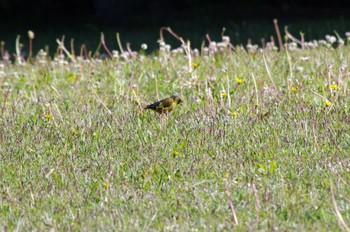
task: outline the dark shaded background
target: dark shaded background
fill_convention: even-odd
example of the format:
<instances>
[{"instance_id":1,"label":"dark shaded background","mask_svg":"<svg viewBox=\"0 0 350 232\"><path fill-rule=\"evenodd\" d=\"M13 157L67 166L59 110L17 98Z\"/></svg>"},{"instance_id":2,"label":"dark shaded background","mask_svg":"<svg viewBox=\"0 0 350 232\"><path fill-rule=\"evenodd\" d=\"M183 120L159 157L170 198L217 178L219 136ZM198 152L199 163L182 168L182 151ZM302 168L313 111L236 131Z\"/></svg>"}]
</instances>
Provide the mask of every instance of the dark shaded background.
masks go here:
<instances>
[{"instance_id":1,"label":"dark shaded background","mask_svg":"<svg viewBox=\"0 0 350 232\"><path fill-rule=\"evenodd\" d=\"M34 24L38 27L44 28L51 25L72 26L72 23L104 25L110 25L135 28L146 28L152 26L151 24L168 24L178 20L184 21L239 20L256 19L254 20L267 19L271 19L271 17L290 19L318 19L324 17L330 18L342 16L346 17L350 6L350 1L344 0L288 0L281 1L277 0L220 0L216 1L202 0L178 0L174 1L154 0L64 0L58 1L42 0L0 0L1 25L9 23L15 27L30 26Z\"/></svg>"},{"instance_id":2,"label":"dark shaded background","mask_svg":"<svg viewBox=\"0 0 350 232\"><path fill-rule=\"evenodd\" d=\"M201 42L206 33L212 33L214 37L219 36L222 27L226 27L229 35L238 43L244 43L249 38L259 41L261 37L268 37L274 32L272 22L274 18L279 19L280 26L289 25L294 32L304 31L309 38L322 36L326 33L332 33L334 29L342 33L349 30L350 1L342 0L286 0L282 1L274 0L221 0L217 1L201 0L178 0L174 1L156 0L62 0L58 1L42 0L0 0L0 40L4 40L9 44L13 43L17 34L21 34L25 39L28 28L36 32L36 40L41 40L43 44L54 44L56 38L64 34L69 37L73 37L80 43L90 44L94 46L99 42L100 32L104 31L106 35L106 40L115 43L115 32L119 32L127 40L138 46L143 42L147 42L156 46L159 28L163 26L170 26L181 35L195 41L194 44Z\"/></svg>"}]
</instances>

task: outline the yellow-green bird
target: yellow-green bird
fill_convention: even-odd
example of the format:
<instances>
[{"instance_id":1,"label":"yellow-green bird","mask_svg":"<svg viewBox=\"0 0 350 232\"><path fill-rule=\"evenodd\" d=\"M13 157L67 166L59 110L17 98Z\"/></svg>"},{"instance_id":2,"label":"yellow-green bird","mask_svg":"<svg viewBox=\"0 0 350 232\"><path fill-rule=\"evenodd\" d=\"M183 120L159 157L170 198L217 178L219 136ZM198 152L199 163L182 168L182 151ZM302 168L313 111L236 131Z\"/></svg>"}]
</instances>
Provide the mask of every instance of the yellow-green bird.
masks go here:
<instances>
[{"instance_id":1,"label":"yellow-green bird","mask_svg":"<svg viewBox=\"0 0 350 232\"><path fill-rule=\"evenodd\" d=\"M146 109L150 109L155 111L159 113L160 114L166 114L170 112L176 108L176 106L182 102L181 98L177 95L174 95L170 97L159 101L149 105L144 108Z\"/></svg>"}]
</instances>

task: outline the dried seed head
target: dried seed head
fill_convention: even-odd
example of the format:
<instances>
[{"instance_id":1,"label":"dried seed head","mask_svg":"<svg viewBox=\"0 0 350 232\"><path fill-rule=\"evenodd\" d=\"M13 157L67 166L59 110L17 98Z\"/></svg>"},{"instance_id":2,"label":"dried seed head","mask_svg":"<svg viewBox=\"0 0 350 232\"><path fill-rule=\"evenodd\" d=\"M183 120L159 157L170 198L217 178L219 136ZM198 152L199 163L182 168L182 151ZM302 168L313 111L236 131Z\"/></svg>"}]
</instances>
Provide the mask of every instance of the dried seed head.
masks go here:
<instances>
[{"instance_id":1,"label":"dried seed head","mask_svg":"<svg viewBox=\"0 0 350 232\"><path fill-rule=\"evenodd\" d=\"M34 39L34 37L35 35L33 31L29 30L28 32L28 36L30 39Z\"/></svg>"}]
</instances>

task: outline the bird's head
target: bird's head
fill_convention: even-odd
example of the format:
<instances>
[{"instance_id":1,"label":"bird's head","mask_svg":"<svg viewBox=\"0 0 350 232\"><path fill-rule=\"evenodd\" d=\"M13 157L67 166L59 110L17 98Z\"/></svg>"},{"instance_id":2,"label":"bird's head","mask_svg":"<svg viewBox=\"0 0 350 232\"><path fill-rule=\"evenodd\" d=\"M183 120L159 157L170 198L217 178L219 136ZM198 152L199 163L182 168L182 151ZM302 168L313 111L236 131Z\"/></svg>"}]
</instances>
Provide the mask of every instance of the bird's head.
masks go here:
<instances>
[{"instance_id":1,"label":"bird's head","mask_svg":"<svg viewBox=\"0 0 350 232\"><path fill-rule=\"evenodd\" d=\"M182 99L179 97L180 96L176 94L170 97L178 104L182 103Z\"/></svg>"}]
</instances>

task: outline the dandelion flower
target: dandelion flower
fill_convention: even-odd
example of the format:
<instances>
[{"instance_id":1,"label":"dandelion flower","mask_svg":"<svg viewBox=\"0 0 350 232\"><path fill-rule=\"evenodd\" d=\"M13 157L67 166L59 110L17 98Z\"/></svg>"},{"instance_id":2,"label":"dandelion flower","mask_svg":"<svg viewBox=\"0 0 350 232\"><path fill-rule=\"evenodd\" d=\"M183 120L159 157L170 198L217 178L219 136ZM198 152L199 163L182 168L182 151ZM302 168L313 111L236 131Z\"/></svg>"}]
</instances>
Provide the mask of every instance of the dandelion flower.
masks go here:
<instances>
[{"instance_id":1,"label":"dandelion flower","mask_svg":"<svg viewBox=\"0 0 350 232\"><path fill-rule=\"evenodd\" d=\"M235 79L238 84L242 84L244 81L244 80L238 77L235 78Z\"/></svg>"},{"instance_id":2,"label":"dandelion flower","mask_svg":"<svg viewBox=\"0 0 350 232\"><path fill-rule=\"evenodd\" d=\"M298 93L298 88L296 87L292 87L291 89L293 93Z\"/></svg>"},{"instance_id":3,"label":"dandelion flower","mask_svg":"<svg viewBox=\"0 0 350 232\"><path fill-rule=\"evenodd\" d=\"M179 156L180 153L178 151L174 150L173 153L174 158L175 157Z\"/></svg>"},{"instance_id":4,"label":"dandelion flower","mask_svg":"<svg viewBox=\"0 0 350 232\"><path fill-rule=\"evenodd\" d=\"M222 92L221 94L222 98L228 98L228 94L226 92Z\"/></svg>"},{"instance_id":5,"label":"dandelion flower","mask_svg":"<svg viewBox=\"0 0 350 232\"><path fill-rule=\"evenodd\" d=\"M78 131L73 128L71 131L72 135L76 136L77 135L79 134Z\"/></svg>"},{"instance_id":6,"label":"dandelion flower","mask_svg":"<svg viewBox=\"0 0 350 232\"><path fill-rule=\"evenodd\" d=\"M238 113L234 111L235 112L230 112L230 114L231 116L236 118L238 115Z\"/></svg>"},{"instance_id":7,"label":"dandelion flower","mask_svg":"<svg viewBox=\"0 0 350 232\"><path fill-rule=\"evenodd\" d=\"M332 102L328 101L330 100L325 100L325 104L327 108L328 107L332 106Z\"/></svg>"},{"instance_id":8,"label":"dandelion flower","mask_svg":"<svg viewBox=\"0 0 350 232\"><path fill-rule=\"evenodd\" d=\"M141 46L141 47L143 50L147 50L148 46L147 44L143 43Z\"/></svg>"},{"instance_id":9,"label":"dandelion flower","mask_svg":"<svg viewBox=\"0 0 350 232\"><path fill-rule=\"evenodd\" d=\"M336 42L337 40L338 39L334 36L326 35L325 37L328 42L332 44Z\"/></svg>"},{"instance_id":10,"label":"dandelion flower","mask_svg":"<svg viewBox=\"0 0 350 232\"><path fill-rule=\"evenodd\" d=\"M140 105L140 102L136 99L132 102L136 105Z\"/></svg>"},{"instance_id":11,"label":"dandelion flower","mask_svg":"<svg viewBox=\"0 0 350 232\"><path fill-rule=\"evenodd\" d=\"M196 69L197 68L199 67L200 63L199 62L197 63L193 63L191 64L192 68Z\"/></svg>"},{"instance_id":12,"label":"dandelion flower","mask_svg":"<svg viewBox=\"0 0 350 232\"><path fill-rule=\"evenodd\" d=\"M53 115L51 114L45 114L43 117L47 120L49 120L53 119Z\"/></svg>"},{"instance_id":13,"label":"dandelion flower","mask_svg":"<svg viewBox=\"0 0 350 232\"><path fill-rule=\"evenodd\" d=\"M336 84L334 84L329 87L333 90L338 90L338 85Z\"/></svg>"},{"instance_id":14,"label":"dandelion flower","mask_svg":"<svg viewBox=\"0 0 350 232\"><path fill-rule=\"evenodd\" d=\"M28 32L28 36L30 39L34 39L35 35L33 31L29 30Z\"/></svg>"}]
</instances>

